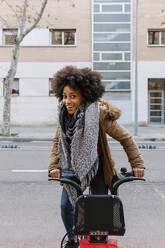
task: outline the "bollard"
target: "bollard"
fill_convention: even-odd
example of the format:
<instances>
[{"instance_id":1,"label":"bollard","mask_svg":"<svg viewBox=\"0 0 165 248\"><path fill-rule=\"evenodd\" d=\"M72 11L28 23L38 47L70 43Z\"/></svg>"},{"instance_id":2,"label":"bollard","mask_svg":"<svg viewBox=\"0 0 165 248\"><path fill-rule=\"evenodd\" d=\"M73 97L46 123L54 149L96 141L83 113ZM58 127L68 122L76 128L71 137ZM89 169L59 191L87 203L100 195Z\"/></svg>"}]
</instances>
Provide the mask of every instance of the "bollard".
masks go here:
<instances>
[{"instance_id":1,"label":"bollard","mask_svg":"<svg viewBox=\"0 0 165 248\"><path fill-rule=\"evenodd\" d=\"M2 145L1 148L6 149L17 149L18 147L18 145L12 144L4 144L6 145Z\"/></svg>"},{"instance_id":2,"label":"bollard","mask_svg":"<svg viewBox=\"0 0 165 248\"><path fill-rule=\"evenodd\" d=\"M153 149L157 149L156 145L149 144L151 145L146 144L142 144L137 146L139 147L137 148L142 149L149 149L149 150Z\"/></svg>"}]
</instances>

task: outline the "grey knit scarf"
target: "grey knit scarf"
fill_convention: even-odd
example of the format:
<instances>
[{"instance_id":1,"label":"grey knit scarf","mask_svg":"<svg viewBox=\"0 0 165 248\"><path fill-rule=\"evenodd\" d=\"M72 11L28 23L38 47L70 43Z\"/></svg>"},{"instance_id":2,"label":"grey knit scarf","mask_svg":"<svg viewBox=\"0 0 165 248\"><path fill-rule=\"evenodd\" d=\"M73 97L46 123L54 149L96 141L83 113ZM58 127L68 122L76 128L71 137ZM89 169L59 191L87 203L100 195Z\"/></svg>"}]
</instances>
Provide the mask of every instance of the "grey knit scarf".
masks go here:
<instances>
[{"instance_id":1,"label":"grey knit scarf","mask_svg":"<svg viewBox=\"0 0 165 248\"><path fill-rule=\"evenodd\" d=\"M80 180L83 191L89 184L92 178L96 175L98 168L98 163L99 163L97 150L99 130L99 113L98 102L82 104L79 108L73 115L74 121L72 121L73 125L66 130L66 133L60 124L59 138L58 149L60 155L59 164L59 168L64 169L69 169L73 170L76 175L76 177ZM70 201L74 205L77 196L76 192L72 186L68 185L64 185L65 189L67 190ZM61 116L60 113L64 110L64 106L61 102L59 105L59 117ZM68 144L68 137L71 140ZM61 123L61 119L59 122Z\"/></svg>"}]
</instances>

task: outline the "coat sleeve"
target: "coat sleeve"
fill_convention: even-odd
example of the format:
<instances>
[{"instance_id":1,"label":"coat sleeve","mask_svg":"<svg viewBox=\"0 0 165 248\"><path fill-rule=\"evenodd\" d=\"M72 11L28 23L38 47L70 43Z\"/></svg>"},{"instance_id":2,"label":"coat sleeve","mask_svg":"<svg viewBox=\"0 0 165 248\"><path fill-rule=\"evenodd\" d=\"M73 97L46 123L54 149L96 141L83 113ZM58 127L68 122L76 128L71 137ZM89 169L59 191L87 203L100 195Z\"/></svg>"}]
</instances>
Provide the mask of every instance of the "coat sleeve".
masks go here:
<instances>
[{"instance_id":1,"label":"coat sleeve","mask_svg":"<svg viewBox=\"0 0 165 248\"><path fill-rule=\"evenodd\" d=\"M120 143L123 147L127 155L127 156L132 168L140 168L145 169L144 161L136 144L133 138L133 137L124 127L117 123L117 121L109 120L108 119L104 121L105 127L105 132L109 135L114 139L120 142Z\"/></svg>"},{"instance_id":2,"label":"coat sleeve","mask_svg":"<svg viewBox=\"0 0 165 248\"><path fill-rule=\"evenodd\" d=\"M48 167L48 172L49 172L54 169L59 169L58 165L59 159L58 147L59 137L59 127L57 127L55 136L53 140L53 144L49 160Z\"/></svg>"}]
</instances>

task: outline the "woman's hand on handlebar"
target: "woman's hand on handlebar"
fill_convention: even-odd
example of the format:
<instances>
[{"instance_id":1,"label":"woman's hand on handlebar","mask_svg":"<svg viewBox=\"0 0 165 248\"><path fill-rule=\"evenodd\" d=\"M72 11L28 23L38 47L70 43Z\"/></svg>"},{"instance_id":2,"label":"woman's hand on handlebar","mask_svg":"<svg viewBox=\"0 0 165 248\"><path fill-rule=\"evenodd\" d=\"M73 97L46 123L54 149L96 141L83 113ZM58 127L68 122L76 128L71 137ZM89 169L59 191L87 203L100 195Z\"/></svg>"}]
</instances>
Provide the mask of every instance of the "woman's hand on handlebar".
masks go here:
<instances>
[{"instance_id":1,"label":"woman's hand on handlebar","mask_svg":"<svg viewBox=\"0 0 165 248\"><path fill-rule=\"evenodd\" d=\"M142 168L134 168L133 171L135 177L139 177L140 178L144 176L144 169Z\"/></svg>"},{"instance_id":2,"label":"woman's hand on handlebar","mask_svg":"<svg viewBox=\"0 0 165 248\"><path fill-rule=\"evenodd\" d=\"M53 178L60 178L61 177L61 173L59 169L55 169L51 171L50 172L50 176Z\"/></svg>"}]
</instances>

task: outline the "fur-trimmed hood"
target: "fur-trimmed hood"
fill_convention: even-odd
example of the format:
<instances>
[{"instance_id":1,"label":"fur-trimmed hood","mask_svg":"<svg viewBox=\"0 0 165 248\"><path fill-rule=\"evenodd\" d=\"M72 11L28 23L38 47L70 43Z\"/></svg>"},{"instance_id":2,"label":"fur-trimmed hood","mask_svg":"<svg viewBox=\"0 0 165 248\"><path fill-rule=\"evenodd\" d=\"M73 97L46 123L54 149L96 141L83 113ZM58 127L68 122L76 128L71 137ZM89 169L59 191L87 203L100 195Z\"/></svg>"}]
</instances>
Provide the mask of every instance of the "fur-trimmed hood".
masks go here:
<instances>
[{"instance_id":1,"label":"fur-trimmed hood","mask_svg":"<svg viewBox=\"0 0 165 248\"><path fill-rule=\"evenodd\" d=\"M100 100L99 98L98 104L99 102L100 115L100 119L102 120L107 119L111 120L115 120L119 119L119 118L121 115L121 110L120 110L114 106L113 107L112 103L109 102L101 98Z\"/></svg>"}]
</instances>

